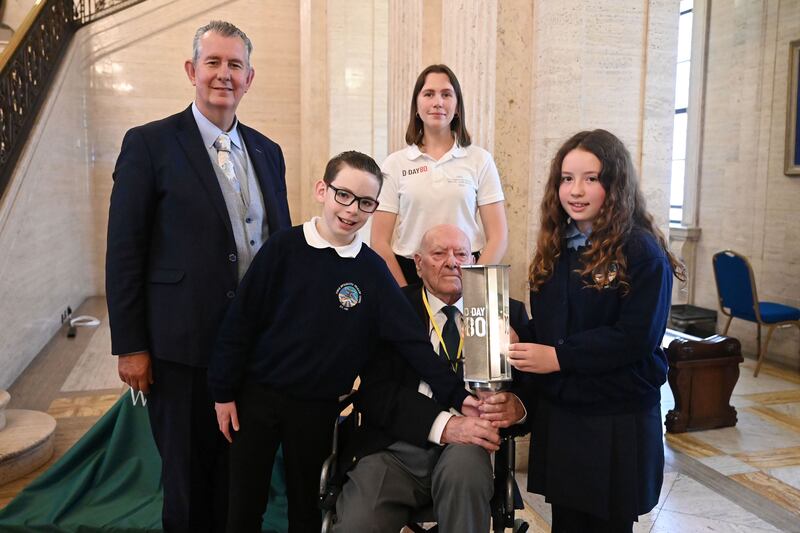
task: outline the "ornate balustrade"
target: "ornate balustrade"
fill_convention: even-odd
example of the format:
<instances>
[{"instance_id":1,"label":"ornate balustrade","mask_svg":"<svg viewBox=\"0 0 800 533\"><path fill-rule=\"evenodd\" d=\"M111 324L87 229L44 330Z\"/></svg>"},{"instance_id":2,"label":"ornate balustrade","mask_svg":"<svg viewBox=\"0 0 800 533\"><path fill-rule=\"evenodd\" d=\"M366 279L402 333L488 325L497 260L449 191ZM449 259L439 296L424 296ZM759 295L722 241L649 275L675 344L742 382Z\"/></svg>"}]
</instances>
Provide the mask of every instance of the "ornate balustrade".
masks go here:
<instances>
[{"instance_id":1,"label":"ornate balustrade","mask_svg":"<svg viewBox=\"0 0 800 533\"><path fill-rule=\"evenodd\" d=\"M49 88L53 76L73 35L81 26L144 0L44 0L33 8L0 56L0 197L1 199Z\"/></svg>"}]
</instances>

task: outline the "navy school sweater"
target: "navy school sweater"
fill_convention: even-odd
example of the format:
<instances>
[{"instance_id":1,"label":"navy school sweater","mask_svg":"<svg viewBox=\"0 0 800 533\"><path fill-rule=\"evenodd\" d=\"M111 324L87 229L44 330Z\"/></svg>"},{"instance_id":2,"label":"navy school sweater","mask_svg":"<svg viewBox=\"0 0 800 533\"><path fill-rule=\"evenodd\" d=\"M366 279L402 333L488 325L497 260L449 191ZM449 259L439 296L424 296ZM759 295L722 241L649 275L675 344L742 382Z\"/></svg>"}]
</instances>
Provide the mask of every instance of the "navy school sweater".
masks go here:
<instances>
[{"instance_id":1,"label":"navy school sweater","mask_svg":"<svg viewBox=\"0 0 800 533\"><path fill-rule=\"evenodd\" d=\"M532 315L526 340L555 347L561 370L555 373L534 377L533 381L548 400L580 412L604 414L634 412L657 404L660 400L660 386L665 382L668 365L661 343L665 330L670 307L673 271L666 255L653 236L639 229L634 229L623 248L627 263L627 275L630 286L625 296L616 280L601 291L587 285L575 270L581 269L580 254L585 248L562 250L552 277L541 286L538 292L531 292Z\"/></svg>"},{"instance_id":2,"label":"navy school sweater","mask_svg":"<svg viewBox=\"0 0 800 533\"><path fill-rule=\"evenodd\" d=\"M435 353L419 324L419 320L381 258L365 244L355 258L342 258L332 248L316 249L307 244L301 225L273 234L259 251L244 278L221 326L208 372L213 399L218 402L233 401L246 381L261 384L301 399L335 400L341 395L349 392L356 376L370 356L381 357L375 350L381 341L386 342L405 358L430 386L441 403L459 408L467 395L463 383Z\"/></svg>"}]
</instances>

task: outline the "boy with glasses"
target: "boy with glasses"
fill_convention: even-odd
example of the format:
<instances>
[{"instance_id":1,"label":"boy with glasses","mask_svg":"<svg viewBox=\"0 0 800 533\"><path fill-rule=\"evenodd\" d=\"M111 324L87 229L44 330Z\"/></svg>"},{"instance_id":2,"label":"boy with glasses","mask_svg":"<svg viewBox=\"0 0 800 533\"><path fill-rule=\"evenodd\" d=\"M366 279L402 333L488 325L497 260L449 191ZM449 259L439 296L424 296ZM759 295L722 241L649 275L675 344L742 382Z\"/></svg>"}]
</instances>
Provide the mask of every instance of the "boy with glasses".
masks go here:
<instances>
[{"instance_id":1,"label":"boy with glasses","mask_svg":"<svg viewBox=\"0 0 800 533\"><path fill-rule=\"evenodd\" d=\"M282 445L286 469L290 532L320 531L322 517L317 506L319 470L330 449L330 433L338 413L338 397L349 391L356 376L380 341L389 342L431 386L441 403L456 407L476 407L479 402L467 394L462 383L434 353L409 304L380 257L362 242L357 233L377 207L382 178L379 166L367 155L348 151L333 158L327 165L324 177L314 185L315 198L323 205L321 216L271 237L254 260L221 327L208 375L221 431L231 444L228 532L243 533L261 531L261 518L267 503L272 465L278 445Z\"/></svg>"}]
</instances>

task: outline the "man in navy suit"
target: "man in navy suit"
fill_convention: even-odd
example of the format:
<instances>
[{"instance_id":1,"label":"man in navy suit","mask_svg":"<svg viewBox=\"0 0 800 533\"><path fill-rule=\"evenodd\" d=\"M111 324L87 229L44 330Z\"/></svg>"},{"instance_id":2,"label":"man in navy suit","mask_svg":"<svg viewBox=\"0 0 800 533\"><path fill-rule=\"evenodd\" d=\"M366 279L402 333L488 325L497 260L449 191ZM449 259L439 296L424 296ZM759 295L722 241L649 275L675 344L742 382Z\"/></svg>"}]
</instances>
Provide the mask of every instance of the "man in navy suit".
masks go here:
<instances>
[{"instance_id":1,"label":"man in navy suit","mask_svg":"<svg viewBox=\"0 0 800 533\"><path fill-rule=\"evenodd\" d=\"M291 225L286 195L284 158L278 144L237 121L236 108L253 81L254 70L250 64L251 42L241 30L228 22L214 21L198 29L193 42L193 58L185 62L185 70L196 91L195 101L181 113L132 129L126 133L114 172L109 220L106 266L106 289L112 338L112 353L118 356L119 377L133 389L146 393L153 436L161 456L164 494L163 531L223 531L227 506L227 445L218 428L207 386L206 369L218 327L252 258L271 233Z\"/></svg>"}]
</instances>

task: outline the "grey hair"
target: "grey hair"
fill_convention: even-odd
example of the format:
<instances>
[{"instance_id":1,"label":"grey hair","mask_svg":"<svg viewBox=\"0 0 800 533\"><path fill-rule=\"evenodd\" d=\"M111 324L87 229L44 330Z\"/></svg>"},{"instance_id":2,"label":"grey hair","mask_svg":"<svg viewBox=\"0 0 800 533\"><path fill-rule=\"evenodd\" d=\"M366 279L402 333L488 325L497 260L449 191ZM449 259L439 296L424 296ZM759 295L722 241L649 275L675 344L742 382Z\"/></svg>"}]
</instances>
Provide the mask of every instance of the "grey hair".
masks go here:
<instances>
[{"instance_id":1,"label":"grey hair","mask_svg":"<svg viewBox=\"0 0 800 533\"><path fill-rule=\"evenodd\" d=\"M200 51L200 40L206 32L212 32L224 37L237 37L241 39L245 46L247 54L246 60L248 68L250 67L250 56L253 48L252 43L245 33L232 23L226 21L212 20L207 24L199 28L194 35L193 44L193 56L192 61L196 66Z\"/></svg>"}]
</instances>

